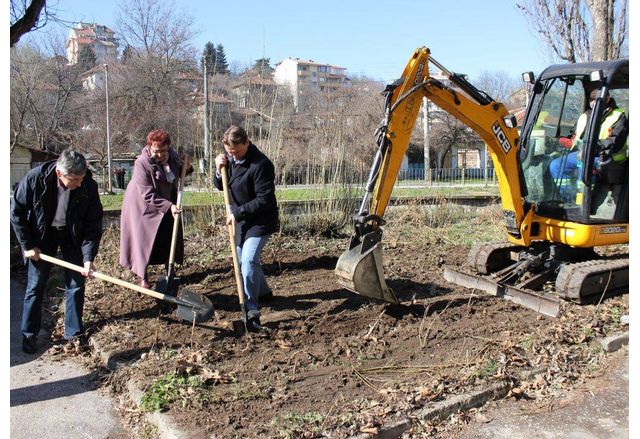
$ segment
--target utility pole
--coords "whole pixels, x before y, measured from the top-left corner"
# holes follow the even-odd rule
[[[425,97],[423,97],[422,107],[423,113],[423,133],[424,163],[424,178],[427,183],[431,184],[430,157],[429,131],[428,116],[428,99]]]
[[[486,142],[484,144],[484,152],[483,156],[484,166],[484,183],[485,189],[488,185],[488,146]]]
[[[112,192],[112,158],[111,151],[110,130],[109,107],[108,75],[108,64],[103,64],[105,71],[105,84],[106,106],[106,131],[107,153],[107,192],[111,194]]]
[[[208,83],[207,64],[207,60],[205,55],[203,64],[204,78],[204,86],[203,90],[204,98],[204,121],[203,125],[204,129],[204,141],[203,162],[201,168],[203,172],[207,168],[207,164],[210,158],[209,131],[209,118],[208,95]]]

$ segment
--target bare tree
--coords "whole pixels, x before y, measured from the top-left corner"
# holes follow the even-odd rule
[[[525,0],[515,4],[529,20],[533,29],[543,40],[553,58],[572,63],[579,62],[608,60],[628,56],[628,0]]]
[[[195,109],[198,105],[190,95],[201,86],[185,77],[200,75],[196,60],[197,51],[190,42],[196,34],[192,17],[182,13],[172,3],[161,0],[127,0],[122,2],[116,15],[118,33],[128,52],[126,64],[118,66],[121,71],[115,73],[109,84],[111,97],[110,106],[114,112],[114,125],[135,142],[140,142],[150,128],[164,127],[170,129],[177,126],[179,120],[188,121],[187,113]],[[186,130],[181,130],[181,137],[185,138]],[[123,120],[118,121],[119,114]]]
[[[10,25],[10,47],[13,47],[20,39],[23,35],[35,29],[43,27],[46,23],[48,16],[46,9],[46,0],[31,0],[29,4],[24,0],[11,0],[10,5],[10,14],[11,18]],[[45,12],[41,18],[41,16],[43,8]]]
[[[450,153],[454,147],[469,148],[475,145],[481,145],[482,143],[479,137],[469,128],[450,114],[444,111],[430,111],[429,115],[432,120],[430,121],[429,142],[431,148],[435,154],[431,154],[432,162],[435,162],[435,168],[445,168],[445,159]]]
[[[474,85],[479,89],[486,92],[488,94],[497,102],[504,103],[508,108],[512,108],[513,106],[510,100],[516,90],[520,89],[522,86],[522,82],[512,77],[507,73],[503,71],[482,71],[479,75],[477,79],[473,81]]]
[[[129,100],[144,104],[148,116],[162,117],[163,113],[170,115],[175,106],[176,78],[178,74],[197,70],[196,59],[197,51],[190,43],[195,34],[192,16],[180,14],[174,4],[158,0],[127,0],[120,4],[117,19],[120,38],[130,51],[127,63],[130,79],[128,92],[137,94],[137,98]]]
[[[14,48],[11,54],[11,150],[18,143],[24,143],[41,148],[45,148],[56,151],[65,147],[70,141],[69,131],[74,113],[69,110],[72,101],[79,95],[82,88],[81,72],[73,66],[68,66],[64,57],[60,55],[49,56],[43,51],[33,46]],[[49,53],[57,53],[49,49]]]

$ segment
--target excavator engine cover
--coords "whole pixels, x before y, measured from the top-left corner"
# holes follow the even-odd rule
[[[396,304],[400,303],[394,292],[386,286],[383,269],[382,250],[380,243],[382,234],[380,230],[376,230],[363,235],[360,239],[354,238],[349,250],[343,253],[338,260],[335,270],[340,285],[360,295]]]

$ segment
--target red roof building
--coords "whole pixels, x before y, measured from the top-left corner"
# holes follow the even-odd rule
[[[75,24],[70,31],[66,42],[67,56],[70,65],[78,63],[78,55],[81,49],[86,46],[91,47],[96,56],[97,63],[107,63],[117,59],[118,41],[115,37],[115,32],[106,26],[93,23],[80,23]]]

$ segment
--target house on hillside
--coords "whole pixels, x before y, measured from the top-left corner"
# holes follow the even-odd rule
[[[306,90],[312,91],[329,92],[350,85],[350,80],[347,76],[347,69],[343,67],[320,63],[310,60],[289,57],[276,65],[273,75],[275,83],[279,85],[286,85],[289,89],[293,97],[293,104],[296,111],[302,108],[306,105],[304,94]]]
[[[73,65],[78,63],[78,56],[82,48],[87,46],[91,48],[96,56],[97,63],[108,63],[117,59],[119,43],[115,36],[115,32],[106,26],[95,23],[88,23],[78,22],[70,29],[66,43],[67,57],[69,64]]]
[[[105,84],[105,78],[106,78],[104,66],[98,65],[83,73],[82,76],[82,84],[84,89],[92,91],[100,90],[104,90]]]
[[[276,95],[277,85],[273,79],[269,77],[263,77],[258,73],[251,71],[240,76],[239,82],[232,86],[232,90],[236,106],[239,108],[248,108],[263,112],[274,103]]]

